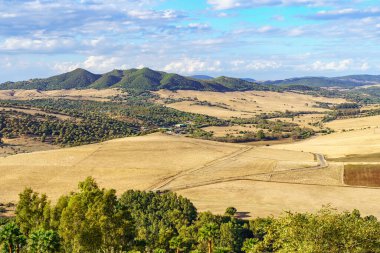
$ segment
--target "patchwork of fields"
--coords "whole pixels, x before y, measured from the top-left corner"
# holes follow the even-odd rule
[[[129,189],[163,191],[167,190],[177,192],[193,201],[200,211],[209,210],[216,213],[223,213],[227,206],[233,206],[248,216],[257,216],[278,215],[285,210],[300,211],[314,211],[320,209],[322,205],[330,204],[340,210],[358,209],[364,214],[373,214],[380,218],[380,209],[376,206],[380,199],[380,188],[379,173],[377,165],[380,161],[380,145],[379,116],[333,120],[325,125],[336,132],[331,134],[316,136],[307,140],[288,143],[260,142],[240,144],[224,143],[188,138],[176,135],[158,134],[118,139],[95,144],[54,150],[52,146],[36,146],[32,139],[28,141],[30,148],[24,151],[29,153],[13,155],[12,151],[0,150],[0,176],[0,200],[4,202],[17,201],[18,193],[26,187],[31,187],[39,192],[47,193],[54,202],[61,195],[76,189],[76,183],[88,176],[93,176],[102,187],[114,188],[120,194]],[[195,100],[170,103],[164,105],[181,110],[201,113],[222,118],[239,117],[251,117],[259,113],[291,110],[298,111],[302,110],[316,112],[293,118],[281,118],[281,120],[295,123],[303,127],[308,127],[322,119],[325,109],[315,107],[317,102],[342,103],[346,100],[315,97],[294,93],[242,92],[220,93],[188,91],[158,91],[161,98],[181,99],[190,98]],[[247,124],[221,127],[208,127],[203,130],[214,132],[215,136],[222,136],[226,134],[238,134],[245,131],[255,131],[255,127]],[[110,94],[93,92],[86,95],[79,91],[71,91],[68,98],[107,99]],[[194,101],[208,100],[212,105],[193,105]],[[23,140],[10,139],[4,141],[13,143],[16,148]],[[13,95],[18,98],[28,99],[28,95],[21,92]],[[59,91],[47,92],[50,96],[63,97]],[[0,97],[7,96],[4,90]],[[44,113],[38,111],[26,113]]]

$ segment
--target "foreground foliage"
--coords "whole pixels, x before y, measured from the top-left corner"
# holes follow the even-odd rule
[[[307,213],[286,213],[280,217],[257,218],[249,221],[237,218],[238,213],[234,207],[228,207],[224,216],[207,213],[197,213],[196,209],[190,201],[173,193],[157,193],[128,190],[119,199],[114,190],[100,189],[93,178],[88,178],[79,184],[79,191],[60,198],[55,205],[50,203],[45,195],[41,195],[28,189],[21,193],[17,207],[15,222],[11,219],[5,221],[0,227],[0,242],[3,252],[149,252],[247,252],[251,253],[262,252],[300,252],[304,253],[343,252],[380,252],[380,224],[374,216],[362,217],[358,211],[339,213],[329,207],[325,207],[315,214]]]

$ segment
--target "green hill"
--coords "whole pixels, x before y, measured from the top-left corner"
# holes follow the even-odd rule
[[[140,69],[116,70],[100,75],[94,74],[83,69],[77,69],[70,72],[44,79],[32,79],[27,81],[15,82],[7,82],[0,85],[0,89],[32,89],[47,90],[70,89],[79,89],[94,88],[98,89],[113,88],[123,88],[131,90],[146,91],[150,91],[162,89],[175,90],[192,90],[225,91],[236,91],[257,90],[270,89],[269,86],[256,84],[242,79],[227,77],[221,77],[205,80],[201,80],[190,77],[186,77],[176,74],[157,71],[147,68]]]

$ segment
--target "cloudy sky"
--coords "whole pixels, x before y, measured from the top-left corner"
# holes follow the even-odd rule
[[[117,68],[145,67],[188,75],[199,74],[206,74],[214,76],[224,75],[262,79],[277,79],[296,76],[335,76],[347,74],[380,74],[380,7],[377,0],[106,0],[41,0],[37,1],[17,0],[0,0],[0,81],[29,79],[35,77],[45,77],[82,67],[96,73],[102,73]]]

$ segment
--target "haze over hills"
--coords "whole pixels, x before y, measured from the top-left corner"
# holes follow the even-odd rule
[[[71,89],[82,89],[93,88],[97,89],[114,88],[122,88],[147,91],[151,91],[163,89],[174,90],[221,91],[219,92],[232,91],[265,90],[271,90],[276,89],[275,86],[287,87],[287,86],[307,88],[308,87],[332,87],[351,88],[380,83],[380,75],[353,75],[338,77],[303,77],[272,81],[257,82],[251,78],[235,78],[223,76],[215,78],[205,75],[198,75],[187,77],[181,75],[152,70],[148,68],[121,70],[113,70],[104,74],[95,74],[83,69],[79,68],[73,71],[43,79],[39,78],[15,82],[6,82],[0,85],[0,89],[29,89],[48,90]]]

